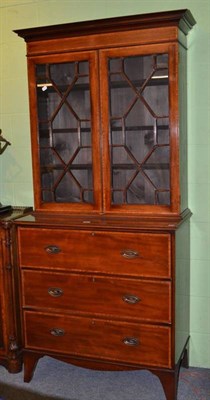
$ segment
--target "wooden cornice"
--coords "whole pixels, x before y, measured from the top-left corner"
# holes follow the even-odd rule
[[[171,26],[178,27],[186,36],[196,22],[190,11],[186,9],[179,10],[147,14],[126,16],[124,17],[119,17],[90,21],[76,22],[50,26],[14,30],[14,32],[24,39],[27,42],[61,38],[78,36],[122,31],[131,30],[150,28],[166,27]]]

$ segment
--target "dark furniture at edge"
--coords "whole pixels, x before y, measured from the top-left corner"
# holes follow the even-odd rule
[[[2,213],[0,216],[0,364],[4,366],[12,373],[16,373],[20,371],[22,367],[22,348],[21,343],[20,320],[19,316],[20,314],[17,287],[17,270],[14,265],[15,245],[13,221],[31,210],[31,208],[21,207],[14,207],[7,212]]]

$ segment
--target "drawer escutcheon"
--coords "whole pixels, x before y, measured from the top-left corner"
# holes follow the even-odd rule
[[[140,256],[138,251],[130,249],[124,249],[126,250],[122,250],[120,254],[125,258],[127,259],[131,259],[138,258]]]
[[[50,245],[46,247],[45,246],[45,251],[49,254],[57,254],[61,252],[61,248],[55,245]]]
[[[59,297],[63,295],[63,290],[61,288],[51,287],[48,289],[48,294],[53,297]]]
[[[129,294],[127,294],[122,297],[123,301],[129,304],[135,304],[141,301],[141,299],[137,296]]]
[[[59,336],[64,336],[65,334],[65,330],[64,330],[60,328],[54,328],[50,330],[51,335],[58,337]]]
[[[138,346],[140,343],[139,339],[138,339],[134,337],[127,337],[123,339],[123,343],[128,346]]]

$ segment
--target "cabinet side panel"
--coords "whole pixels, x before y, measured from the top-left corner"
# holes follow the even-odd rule
[[[176,233],[176,289],[175,294],[176,298],[175,315],[175,361],[177,362],[179,359],[189,336],[189,316],[190,286],[190,238],[189,221],[184,222]]]
[[[180,153],[180,186],[181,200],[180,198],[181,211],[184,211],[188,206],[187,174],[187,169],[188,171],[187,164],[187,55],[186,49],[181,46],[179,48],[179,122],[180,126],[179,127],[179,131],[180,131],[179,135],[180,147],[179,145]]]

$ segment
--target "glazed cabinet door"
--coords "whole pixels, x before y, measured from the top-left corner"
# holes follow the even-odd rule
[[[178,131],[177,90],[177,45],[148,45],[144,46],[101,50],[100,55],[101,99],[103,99],[102,117],[104,158],[104,165],[105,211],[110,212],[156,212],[160,213],[177,211],[179,197],[178,188],[178,148],[177,135]]]
[[[35,203],[36,210],[107,213],[178,213],[180,200],[178,138],[179,134],[178,89],[178,46],[174,44],[136,46],[34,57],[29,58],[29,73],[33,159]]]
[[[98,71],[97,66],[97,52],[85,52],[61,54],[29,58],[29,78],[30,100],[33,163],[35,204],[37,210],[61,211],[84,212],[101,211],[101,197],[99,141]]]

